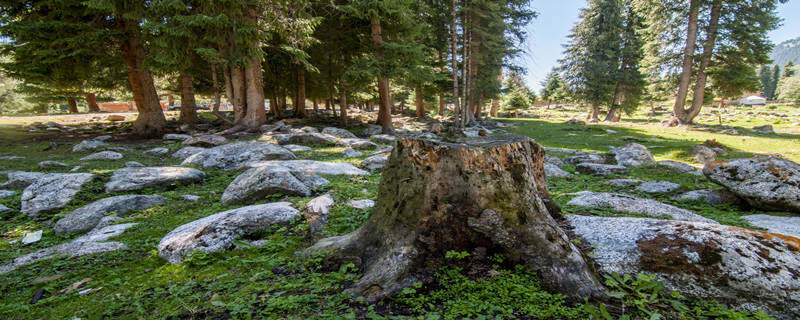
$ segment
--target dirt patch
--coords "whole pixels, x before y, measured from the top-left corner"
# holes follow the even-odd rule
[[[642,253],[640,264],[645,271],[672,274],[690,274],[707,277],[719,274],[721,270],[719,266],[722,260],[720,253],[722,251],[716,243],[709,241],[699,242],[691,241],[676,235],[668,234],[661,234],[649,240],[639,240],[637,243]]]

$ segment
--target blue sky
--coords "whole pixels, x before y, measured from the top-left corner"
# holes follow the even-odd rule
[[[532,5],[540,16],[528,25],[528,39],[524,45],[525,53],[519,58],[519,62],[528,69],[525,78],[528,86],[538,91],[541,87],[539,83],[544,78],[551,68],[555,66],[563,50],[562,46],[566,41],[566,37],[578,18],[579,9],[585,5],[585,0],[534,0]],[[770,33],[770,37],[775,44],[800,36],[800,0],[791,0],[787,3],[779,5],[779,15],[784,19],[782,27]]]

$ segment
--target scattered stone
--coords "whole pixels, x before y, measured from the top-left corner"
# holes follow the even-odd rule
[[[649,199],[639,198],[623,194],[601,193],[586,193],[570,200],[567,205],[570,205],[593,208],[610,208],[615,211],[642,214],[655,217],[667,216],[675,220],[709,222],[713,223],[713,220],[705,218],[688,210],[659,202]]]
[[[334,203],[334,199],[329,194],[325,194],[309,201],[305,206],[303,212],[304,217],[309,224],[309,232],[313,234],[321,232],[328,218],[330,210]]]
[[[43,173],[35,172],[13,171],[6,172],[7,180],[4,184],[0,184],[0,188],[15,189],[23,189],[32,184],[40,179],[48,176],[57,175],[57,173]]]
[[[200,135],[187,139],[182,142],[183,145],[191,146],[208,147],[212,147],[222,145],[228,143],[228,140],[224,137],[220,135]]]
[[[721,134],[734,135],[739,135],[739,132],[735,129],[726,129],[720,132]]]
[[[353,139],[358,138],[356,135],[345,129],[333,127],[325,127],[327,128],[323,128],[322,132],[323,134],[327,134],[338,138],[346,139],[351,138]]]
[[[111,151],[103,151],[95,153],[94,153],[80,159],[81,161],[100,160],[118,160],[123,158],[123,155],[117,152]]]
[[[578,155],[582,155],[587,153],[585,152],[580,150],[572,149],[559,148],[549,147],[543,147],[543,149],[547,152],[555,152],[569,154]]]
[[[68,171],[70,172],[76,172],[80,171],[83,167],[84,166],[75,166]]]
[[[575,118],[568,119],[570,120],[565,121],[565,124],[576,125],[585,125],[586,123],[585,121],[579,120]]]
[[[286,144],[288,145],[283,145],[282,147],[294,153],[297,152],[303,152],[312,150],[312,148],[305,146],[296,145],[290,144]]]
[[[100,229],[117,223],[122,220],[123,220],[123,218],[113,215],[108,215],[110,216],[105,216],[102,218],[100,220],[94,228],[95,229]]]
[[[112,251],[124,249],[128,249],[125,244],[118,242],[106,242],[106,240],[121,234],[127,229],[136,225],[136,223],[129,223],[109,226],[101,229],[93,230],[87,234],[69,242],[57,245],[28,254],[16,258],[9,263],[0,267],[0,274],[4,274],[14,270],[19,267],[31,264],[46,259],[62,256],[69,258]]]
[[[237,237],[268,229],[275,224],[287,223],[299,216],[299,211],[291,207],[289,202],[277,202],[243,207],[218,213],[180,226],[170,232],[162,239],[158,245],[159,256],[173,264],[179,263],[188,255],[197,250],[209,252],[216,252],[232,248]]]
[[[36,230],[38,231],[30,232],[26,233],[21,240],[22,245],[23,244],[28,244],[37,242],[41,240],[42,235],[43,231],[41,230]]]
[[[67,205],[80,190],[82,186],[93,179],[94,175],[86,173],[76,173],[72,174],[56,174],[48,175],[39,179],[24,189],[21,196],[21,212],[26,214],[30,217],[35,217],[39,214],[61,208]]]
[[[352,158],[359,157],[363,155],[363,153],[354,149],[350,148],[346,148],[342,153],[344,158]]]
[[[601,272],[635,276],[644,273],[656,275],[656,280],[663,282],[667,291],[677,291],[689,299],[706,299],[718,301],[736,309],[754,311],[761,310],[774,317],[781,319],[800,319],[800,295],[798,291],[797,271],[800,267],[799,239],[793,237],[760,231],[708,223],[635,218],[598,217],[569,215],[565,217],[573,227],[573,232],[593,248],[592,255]]]
[[[568,163],[574,164],[585,163],[589,163],[604,164],[606,161],[606,157],[600,154],[591,153],[589,154],[585,154],[568,157],[564,161]]]
[[[710,162],[704,167],[703,172],[709,180],[721,185],[734,193],[754,207],[765,210],[800,212],[800,165],[789,160],[771,157],[757,157],[755,158],[737,159],[725,161]]]
[[[629,187],[641,184],[643,182],[642,180],[632,179],[612,179],[604,182],[604,184],[620,187]]]
[[[373,135],[369,138],[374,142],[381,144],[393,145],[397,139],[395,136],[384,134],[379,134],[377,135]]]
[[[328,134],[303,132],[301,133],[280,134],[274,135],[265,135],[259,138],[258,141],[274,142],[281,145],[290,144],[321,146],[332,146],[336,144],[337,138]]]
[[[695,190],[684,193],[675,197],[674,199],[683,201],[702,200],[711,205],[738,204],[740,200],[735,194],[725,189],[705,189],[701,190]]]
[[[373,200],[365,199],[363,200],[348,200],[346,203],[347,205],[356,209],[363,210],[368,209],[374,207],[375,203]]]
[[[173,158],[177,158],[183,160],[195,154],[197,154],[206,150],[208,150],[205,148],[188,146],[180,149],[174,153],[172,155]]]
[[[281,121],[274,122],[276,123],[262,125],[260,128],[261,132],[265,132],[263,133],[269,132],[286,131],[292,128]]]
[[[205,177],[205,173],[196,169],[191,168],[173,167],[144,167],[140,168],[123,168],[115,171],[106,185],[106,192],[110,193],[112,192],[137,190],[149,187],[162,187],[177,184],[189,183],[198,181]]]
[[[649,181],[641,184],[634,190],[647,193],[667,193],[672,192],[682,187],[678,184],[666,181]]]
[[[296,159],[296,156],[290,151],[278,145],[264,142],[238,142],[207,149],[190,156],[183,161],[181,165],[198,164],[205,168],[210,168],[212,167],[227,170],[239,169],[251,163],[266,160],[289,160]]]
[[[394,147],[392,146],[381,146],[372,153],[373,155],[378,154],[386,153],[390,153],[393,151]]]
[[[702,175],[702,172],[698,169],[688,164],[676,161],[668,160],[663,161],[659,161],[656,163],[660,166],[666,167],[672,170],[677,172],[686,173],[694,175]]]
[[[307,160],[287,160],[285,161],[263,161],[250,164],[249,167],[274,166],[281,166],[289,168],[290,170],[308,173],[314,173],[320,175],[368,175],[369,173],[350,164],[346,163],[337,163]]]
[[[545,162],[544,165],[545,176],[548,178],[565,178],[571,176],[571,174],[563,170],[557,166],[549,162]]]
[[[182,195],[181,198],[188,201],[193,202],[195,202],[201,199],[201,196],[193,195]]]
[[[57,221],[54,227],[55,233],[59,235],[70,233],[84,233],[94,229],[106,214],[113,213],[120,217],[126,216],[128,212],[139,210],[144,210],[163,203],[168,200],[160,195],[122,195],[101,199],[72,211],[63,218]]]
[[[165,155],[170,152],[168,148],[161,147],[157,147],[148,150],[142,153],[145,156],[161,156]]]
[[[83,141],[73,147],[72,150],[74,152],[82,152],[99,149],[100,148],[108,146],[108,143],[102,142],[103,141],[91,140],[83,140]]]
[[[384,154],[377,154],[369,157],[363,160],[361,164],[361,168],[371,171],[382,170],[385,165],[388,159],[388,155]]]
[[[0,190],[0,199],[6,198],[12,196],[16,194],[16,192],[15,191],[7,190]]]
[[[776,216],[761,214],[754,215],[750,215],[741,217],[754,226],[768,230],[769,232],[787,235],[798,238],[800,238],[800,217]]]
[[[626,167],[618,165],[599,164],[593,163],[581,163],[576,165],[576,169],[580,172],[586,174],[599,175],[603,176],[617,174],[627,174],[628,170]]]
[[[177,141],[181,141],[182,142],[186,140],[191,138],[191,136],[186,134],[166,134],[163,136],[163,140]]]
[[[19,156],[0,156],[0,160],[16,160],[25,159],[25,157]]]
[[[125,163],[125,166],[130,168],[145,167],[145,165],[135,161],[130,161]]]
[[[549,163],[560,168],[564,166],[565,164],[561,159],[555,156],[547,155],[545,155],[545,162],[548,163]]]
[[[107,150],[119,152],[130,152],[134,151],[134,149],[125,147],[108,147]]]
[[[62,168],[70,166],[66,164],[61,162],[55,161],[42,161],[38,163],[38,167],[43,169],[54,168]]]
[[[227,205],[237,203],[244,203],[261,199],[268,195],[278,193],[290,195],[305,196],[310,196],[318,189],[323,186],[329,184],[327,180],[313,173],[306,173],[297,171],[293,171],[288,168],[280,166],[262,166],[249,169],[237,177],[225,190],[221,199],[222,204]]]
[[[753,127],[753,130],[759,133],[764,134],[775,134],[775,132],[772,125],[764,125],[762,126],[757,126]]]
[[[0,204],[0,213],[4,213],[8,211],[11,211],[12,209],[2,204]]]
[[[105,142],[113,138],[111,135],[103,135],[95,137],[94,136],[93,140]]]
[[[378,125],[370,124],[369,124],[366,129],[361,133],[366,136],[371,136],[378,135],[382,133],[382,127]]]
[[[614,157],[619,165],[627,167],[634,166],[638,166],[653,163],[654,159],[652,153],[643,145],[635,143],[632,143],[616,148],[611,149],[608,153]]]
[[[319,131],[317,128],[309,126],[305,126],[298,129],[300,132],[313,133],[319,133]]]
[[[341,139],[337,141],[337,145],[357,149],[373,149],[378,147],[378,145],[371,141],[366,139],[354,138],[347,138],[345,139]]]
[[[710,148],[702,145],[692,147],[691,152],[694,156],[697,162],[703,164],[714,161],[717,156],[716,152]]]

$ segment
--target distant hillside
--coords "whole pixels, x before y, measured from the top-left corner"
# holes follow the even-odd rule
[[[800,36],[798,38],[786,41],[780,44],[776,45],[773,51],[770,55],[770,58],[774,61],[773,63],[778,65],[782,67],[790,60],[796,65],[800,64]]]

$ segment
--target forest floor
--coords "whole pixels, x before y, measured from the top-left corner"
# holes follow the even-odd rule
[[[163,236],[178,226],[238,206],[223,206],[218,197],[239,172],[202,168],[206,175],[202,182],[165,189],[149,188],[135,192],[139,194],[160,194],[169,200],[163,204],[131,214],[119,223],[135,222],[139,224],[112,240],[127,244],[128,250],[74,258],[55,258],[29,265],[0,276],[0,319],[76,318],[215,318],[330,319],[353,318],[482,318],[569,319],[604,318],[605,308],[594,302],[573,301],[541,289],[531,272],[498,262],[496,275],[483,278],[462,274],[455,254],[452,266],[441,269],[436,284],[407,289],[397,296],[372,305],[345,294],[344,289],[359,277],[359,271],[351,265],[329,268],[322,257],[303,259],[295,254],[313,243],[307,236],[308,225],[303,219],[256,235],[266,243],[259,247],[238,243],[239,249],[209,254],[194,254],[180,264],[172,265],[159,258],[156,246]],[[737,129],[738,135],[721,134],[715,115],[703,114],[697,127],[664,128],[643,112],[616,124],[564,125],[566,119],[583,116],[584,110],[564,108],[527,111],[528,118],[499,120],[515,125],[506,130],[529,136],[544,146],[606,152],[610,147],[635,142],[648,146],[658,160],[671,159],[697,165],[688,149],[712,138],[728,148],[728,159],[763,153],[779,153],[789,159],[800,162],[800,111],[786,106],[730,110],[723,123]],[[161,140],[132,140],[121,136],[109,141],[113,146],[128,147],[121,161],[79,161],[87,153],[72,153],[71,147],[87,137],[113,133],[113,127],[91,131],[77,131],[68,135],[43,132],[31,133],[15,125],[20,122],[0,120],[0,156],[21,156],[25,158],[1,160],[0,169],[60,173],[66,169],[39,169],[38,162],[48,160],[63,162],[95,175],[68,206],[33,220],[20,212],[20,193],[0,200],[1,204],[13,209],[0,214],[0,265],[22,255],[75,239],[78,235],[55,235],[51,224],[71,211],[99,199],[133,192],[103,193],[103,186],[114,170],[124,167],[126,161],[136,161],[148,166],[180,165],[181,160],[167,156],[147,157],[141,151],[162,146],[173,152],[181,147],[180,143]],[[665,318],[764,319],[764,314],[734,313],[711,301],[689,301],[663,293],[650,295],[652,288],[646,277],[626,283],[625,296],[608,307],[615,319],[622,305],[661,313]],[[380,171],[363,177],[325,176],[331,182],[325,189],[336,201],[322,236],[342,235],[361,226],[372,211],[348,207],[345,202],[352,199],[376,199]],[[608,210],[566,207],[569,193],[587,190],[598,192],[621,191],[603,183],[605,179],[579,174],[564,179],[549,179],[548,187],[566,214],[619,215]],[[675,193],[657,195],[638,194],[632,189],[625,192],[679,206],[724,224],[750,227],[740,216],[763,212],[740,206],[712,206],[702,202],[679,202],[670,199]],[[634,168],[626,178],[670,181],[680,184],[683,191],[718,187],[701,176],[678,174],[654,167]],[[310,151],[296,153],[298,158],[358,164],[371,153],[345,160],[340,147],[315,147]],[[289,201],[298,209],[312,198],[273,195],[255,203]],[[25,246],[18,242],[28,231],[43,230],[42,240]],[[79,290],[63,294],[57,293],[80,280],[90,278]],[[752,130],[753,126],[772,124],[777,133],[765,134]],[[651,318],[645,311],[627,311],[634,318]],[[196,203],[182,199],[183,195],[201,196]],[[356,133],[365,128],[361,124],[348,129]],[[685,309],[674,308],[676,302],[689,306]],[[642,303],[642,291],[650,297]],[[664,114],[655,114],[652,118],[660,120]],[[32,302],[38,291],[42,298]],[[563,169],[575,172],[570,164]]]

